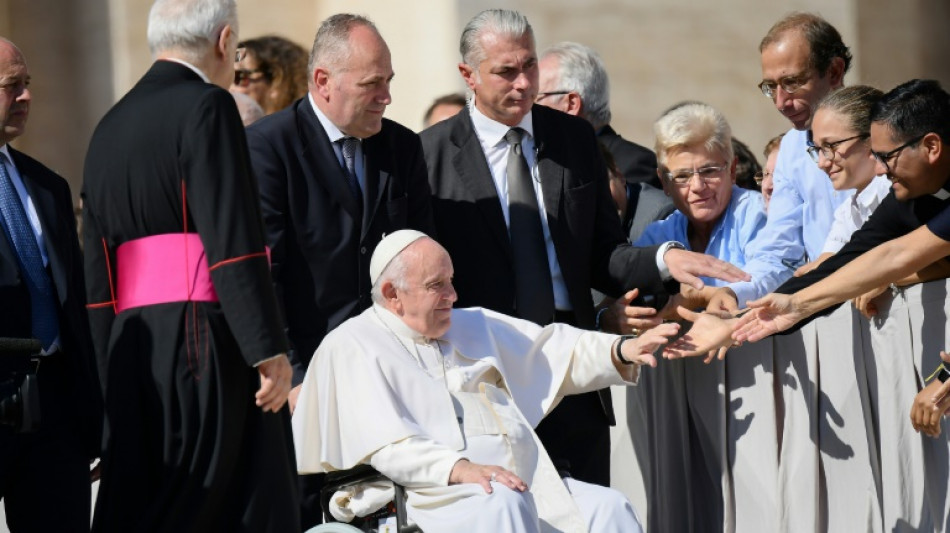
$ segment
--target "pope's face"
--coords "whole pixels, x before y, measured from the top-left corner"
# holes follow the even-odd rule
[[[405,324],[415,331],[429,338],[439,338],[447,332],[451,324],[451,309],[458,297],[452,284],[452,279],[454,272],[451,260],[447,252],[432,239],[424,238],[413,243],[403,253],[408,254],[406,262],[405,288],[395,287],[396,297],[393,311],[400,316]]]

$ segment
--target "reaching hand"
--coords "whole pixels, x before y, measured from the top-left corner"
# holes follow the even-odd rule
[[[697,313],[684,308],[679,308],[679,314],[693,323],[691,329],[664,350],[664,356],[670,359],[702,355],[706,355],[705,362],[707,363],[716,357],[723,359],[729,347],[733,346],[732,327],[737,320],[726,315],[718,316],[711,313]]]
[[[655,309],[647,307],[637,307],[628,305],[639,295],[638,289],[633,289],[612,304],[608,310],[602,314],[602,330],[620,334],[639,334],[643,331],[654,327],[662,322]]]
[[[733,290],[727,287],[720,287],[713,292],[706,306],[706,310],[711,313],[719,315],[725,314],[734,315],[739,311],[737,296]]]
[[[855,307],[862,315],[869,319],[877,315],[878,311],[877,301],[877,297],[884,293],[888,290],[889,285],[884,285],[871,290],[857,297],[852,300]]]
[[[653,354],[657,349],[666,344],[679,332],[680,325],[676,323],[667,323],[657,325],[657,326],[643,333],[638,337],[631,341],[624,342],[621,347],[621,354],[629,361],[633,361],[639,364],[654,367],[658,364]]]
[[[748,302],[748,306],[752,309],[739,319],[732,337],[738,342],[749,341],[754,342],[776,333],[786,330],[804,318],[808,316],[792,295],[772,293],[760,299]]]
[[[673,278],[696,289],[702,289],[705,284],[698,278],[702,276],[716,278],[729,282],[748,281],[751,277],[736,266],[709,255],[678,249],[670,249],[665,254],[663,258]]]
[[[524,492],[527,488],[527,484],[519,477],[512,472],[500,466],[494,465],[484,465],[473,463],[466,459],[461,459],[455,463],[450,473],[449,484],[472,483],[480,484],[489,495],[493,492],[491,485],[492,481],[503,484],[513,490]]]
[[[262,408],[265,412],[269,411],[276,412],[283,406],[287,399],[291,388],[292,368],[285,354],[268,360],[258,365],[257,369],[260,375],[261,387],[255,395],[256,405]]]
[[[950,380],[941,383],[938,379],[933,379],[933,381],[925,387],[916,395],[912,404],[910,415],[913,428],[917,431],[934,438],[939,436],[941,432],[940,420],[950,406]]]

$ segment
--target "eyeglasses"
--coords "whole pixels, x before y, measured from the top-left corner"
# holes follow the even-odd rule
[[[238,86],[245,87],[249,86],[253,82],[264,80],[268,77],[263,70],[259,69],[252,70],[242,69],[236,69],[234,76],[234,84]],[[260,74],[259,76],[253,77],[251,76],[255,74]]]
[[[701,181],[705,184],[717,184],[721,181],[723,171],[728,168],[726,164],[721,166],[705,166],[694,170],[684,169],[674,171],[666,172],[665,177],[673,184],[680,187],[684,187],[690,184],[693,175],[698,175]]]
[[[828,161],[833,162],[838,152],[836,152],[836,148],[843,143],[849,141],[857,139],[865,139],[869,137],[869,133],[864,133],[836,141],[830,142],[820,146],[818,145],[810,144],[806,150],[815,163],[819,163],[820,161],[819,157],[822,156]]]
[[[236,49],[234,62],[236,63],[240,63],[246,56],[246,48],[242,47]]]
[[[771,100],[775,100],[776,91],[779,86],[788,94],[793,94],[809,82],[811,78],[811,73],[807,71],[797,75],[782,77],[778,82],[766,80],[764,80],[757,85],[763,95]]]
[[[765,178],[772,176],[772,172],[768,171],[759,171],[754,174],[754,180],[757,185],[761,187],[762,183],[763,183]]]
[[[888,161],[897,157],[902,150],[919,142],[927,135],[923,134],[914,138],[898,147],[885,153],[870,151],[873,157],[884,166],[887,174],[891,174],[891,169],[889,166]]]
[[[535,102],[539,102],[543,99],[549,96],[560,95],[570,94],[571,91],[558,90],[558,91],[543,92],[539,92],[535,98]]]

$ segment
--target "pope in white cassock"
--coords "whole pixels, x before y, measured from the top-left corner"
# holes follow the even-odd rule
[[[339,326],[324,339],[310,364],[292,420],[299,473],[329,472],[367,464],[407,488],[408,517],[426,532],[641,532],[633,507],[618,491],[559,476],[532,429],[564,396],[622,384],[636,384],[641,364],[656,365],[652,352],[677,333],[678,324],[662,324],[638,338],[620,337],[554,324],[545,327],[480,308],[451,309],[457,297],[452,285],[453,267],[446,250],[423,233],[401,229],[382,240],[371,259],[374,306]]]

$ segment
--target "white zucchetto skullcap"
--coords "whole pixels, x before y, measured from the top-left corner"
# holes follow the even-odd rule
[[[403,250],[418,239],[428,237],[425,233],[414,230],[406,229],[402,229],[394,232],[384,237],[377,246],[372,256],[370,266],[370,274],[371,284],[375,285],[379,277],[392,260]]]

